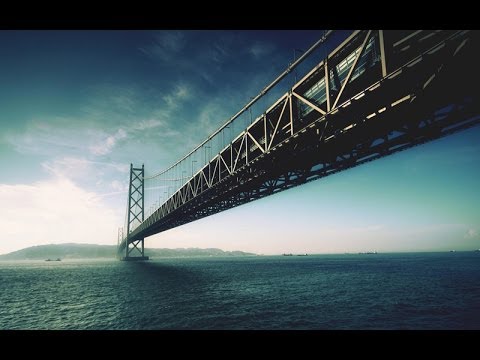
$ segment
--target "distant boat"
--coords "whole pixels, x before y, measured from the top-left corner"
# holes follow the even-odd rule
[[[287,253],[289,254],[285,253],[284,252],[283,256],[293,256],[292,253]]]
[[[62,259],[58,258],[54,260],[53,260],[49,258],[49,259],[44,260],[47,261],[62,261],[60,260]]]
[[[304,254],[299,254],[296,256],[308,256],[308,254],[306,253]]]
[[[476,252],[480,252],[480,249],[475,249],[477,250],[473,250]]]
[[[456,250],[450,250],[450,252],[456,252]]]

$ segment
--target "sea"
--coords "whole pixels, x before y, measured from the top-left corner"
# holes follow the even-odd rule
[[[262,256],[153,259],[145,262],[121,262],[114,259],[96,260],[65,260],[57,262],[33,261],[0,262],[0,329],[197,329],[265,329],[269,330],[324,329],[480,329],[480,252],[467,252],[321,255],[297,256]]]

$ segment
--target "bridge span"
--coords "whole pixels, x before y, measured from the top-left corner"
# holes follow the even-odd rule
[[[249,111],[255,102],[328,41],[333,31],[328,32],[255,98],[207,139],[169,168],[151,176],[146,176],[144,167],[130,167],[130,181],[125,224],[118,232],[118,255],[124,260],[144,259],[144,239],[149,236],[352,167],[453,133],[480,123],[478,86],[480,57],[479,32],[467,30],[420,30],[416,31],[361,30],[353,32],[256,118],[239,132],[233,132],[241,115]],[[155,195],[149,198],[149,191]]]

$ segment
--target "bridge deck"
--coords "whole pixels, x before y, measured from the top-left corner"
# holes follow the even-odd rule
[[[449,134],[479,123],[478,94],[475,85],[478,74],[478,35],[471,31],[425,31],[421,32],[357,31],[298,82],[260,117],[192,177],[162,205],[121,241],[120,250],[128,243],[275,193]]]

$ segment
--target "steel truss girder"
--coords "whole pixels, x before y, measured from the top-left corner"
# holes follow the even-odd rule
[[[220,153],[182,188],[132,232],[135,237],[142,238],[296,186],[463,129],[479,122],[478,95],[471,72],[477,71],[478,54],[474,51],[478,43],[477,35],[466,31],[408,35],[406,40],[395,41],[395,35],[388,31],[364,31],[355,33],[318,65]],[[380,44],[380,61],[376,71],[371,70],[367,78],[349,82],[371,36],[376,36]],[[361,47],[338,93],[334,94],[330,88],[330,75],[341,61],[342,50],[349,47]],[[325,83],[326,99],[322,106],[305,97],[304,84],[317,82],[327,74],[329,78]],[[314,109],[309,119],[298,117],[299,102]],[[421,50],[406,59],[402,46]],[[422,38],[437,39],[426,48],[421,48]],[[355,84],[364,84],[363,90],[355,91]],[[443,108],[449,108],[441,114],[437,111]],[[212,174],[211,163],[215,167]],[[397,60],[403,56],[406,60]]]

